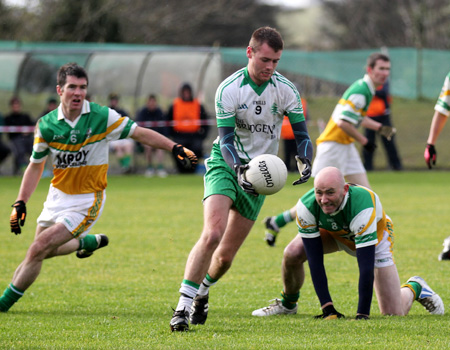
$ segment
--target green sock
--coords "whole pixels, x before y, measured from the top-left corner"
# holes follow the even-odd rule
[[[79,250],[84,249],[88,251],[93,251],[97,249],[98,247],[98,243],[96,238],[95,235],[91,234],[87,234],[84,238],[80,239],[80,243]]]
[[[300,294],[300,292],[299,292],[295,294],[285,294],[285,292],[283,290],[281,293],[281,297],[282,305],[287,308],[290,309],[294,309],[297,304]]]
[[[285,226],[288,223],[293,221],[293,219],[290,214],[290,210],[287,210],[282,213],[276,216],[275,218],[275,222],[279,228],[281,228]]]
[[[217,283],[218,280],[213,278],[208,274],[207,274],[201,284],[198,290],[198,295],[207,295],[209,292],[209,288],[213,286]]]
[[[131,156],[129,155],[127,155],[123,157],[119,160],[119,162],[122,168],[129,168],[131,163]]]
[[[405,287],[410,287],[410,289],[412,289],[415,295],[415,300],[418,300],[420,293],[421,295],[422,287],[419,283],[411,281],[411,282],[406,283],[401,287],[407,286]]]
[[[218,280],[219,279],[215,279],[213,278],[207,273],[205,277],[206,279],[210,284],[211,285],[215,284]]]
[[[10,284],[5,290],[3,294],[0,298],[0,311],[3,312],[7,312],[12,306],[15,303],[23,296],[24,292],[20,290],[11,283]]]

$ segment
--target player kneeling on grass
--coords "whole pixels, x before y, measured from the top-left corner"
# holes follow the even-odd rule
[[[16,270],[11,283],[0,298],[0,311],[5,312],[21,298],[38,276],[44,259],[67,254],[77,251],[77,258],[87,258],[96,250],[109,244],[107,236],[101,234],[93,235],[89,233],[103,211],[107,181],[108,159],[108,142],[131,137],[136,141],[160,149],[171,150],[177,162],[188,168],[198,161],[194,153],[153,130],[140,127],[127,117],[123,117],[113,110],[85,100],[88,84],[88,77],[86,71],[76,64],[70,63],[59,68],[56,89],[61,101],[60,106],[40,119],[37,124],[32,155],[24,176],[10,219],[11,231],[19,235],[26,218],[26,204],[37,186],[44,169],[46,158],[50,156],[53,163],[53,177],[43,211],[37,220],[38,224],[34,240],[27,252],[25,259]]]
[[[252,312],[253,316],[267,316],[281,314],[296,314],[300,288],[304,281],[304,262],[308,260],[313,283],[322,308],[322,314],[315,317],[326,319],[345,317],[336,310],[329,292],[324,263],[323,255],[343,250],[357,258],[360,273],[358,290],[359,298],[356,319],[369,319],[373,291],[374,287],[381,313],[385,315],[407,315],[414,300],[418,301],[432,314],[444,315],[444,305],[439,295],[435,293],[421,277],[411,277],[405,284],[401,285],[392,252],[392,247],[394,238],[393,225],[389,217],[385,214],[378,195],[367,188],[346,183],[342,174],[337,168],[328,167],[321,170],[315,178],[314,187],[301,198],[297,205],[297,222],[300,232],[285,249],[282,267],[284,289],[281,295],[282,299],[275,299],[275,303]]]

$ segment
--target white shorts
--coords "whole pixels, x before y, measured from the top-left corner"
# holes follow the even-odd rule
[[[103,210],[106,197],[106,193],[104,190],[99,192],[86,194],[70,195],[63,192],[50,185],[50,187],[46,201],[44,203],[44,207],[40,215],[37,220],[38,225],[45,227],[49,227],[57,223],[62,223],[71,233],[76,238],[81,238],[88,234],[101,215]]]
[[[327,141],[329,142],[322,142],[317,146],[316,155],[312,165],[312,177],[315,177],[319,171],[328,166],[333,166],[339,169],[344,176],[358,174],[364,174],[366,171],[360,157],[359,153],[354,144],[343,144]]]

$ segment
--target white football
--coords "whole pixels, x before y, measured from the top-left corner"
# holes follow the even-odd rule
[[[286,182],[287,178],[287,169],[285,163],[280,158],[275,155],[269,154],[263,154],[254,158],[248,163],[249,167],[245,172],[244,176],[246,180],[252,184],[257,193],[264,195],[271,195],[282,189]]]

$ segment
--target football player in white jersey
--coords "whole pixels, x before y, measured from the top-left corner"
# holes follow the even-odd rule
[[[59,68],[56,89],[62,103],[58,108],[42,117],[36,125],[32,157],[23,177],[20,189],[10,217],[11,232],[19,235],[26,218],[26,204],[37,186],[43,172],[47,157],[51,157],[53,165],[53,176],[44,209],[38,219],[34,240],[28,250],[24,260],[15,271],[12,281],[0,298],[0,311],[5,312],[22,297],[24,293],[38,277],[44,259],[56,256],[69,254],[76,251],[79,258],[89,257],[95,250],[108,245],[108,237],[102,234],[92,235],[88,234],[101,215],[105,200],[105,190],[107,183],[108,157],[108,145],[110,141],[131,137],[136,141],[153,147],[171,151],[177,161],[189,168],[198,161],[194,153],[153,130],[140,127],[127,117],[123,117],[113,110],[86,100],[88,84],[88,76],[84,68],[74,63],[69,63]]]
[[[332,319],[345,317],[335,309],[329,290],[323,255],[340,251],[344,251],[356,258],[359,269],[359,280],[358,287],[359,295],[356,319],[369,319],[373,292],[375,290],[381,315],[407,315],[414,300],[418,301],[432,314],[444,315],[444,304],[439,295],[435,293],[420,276],[411,277],[405,284],[401,285],[393,255],[394,233],[392,220],[385,213],[377,194],[365,187],[346,183],[340,169],[333,167],[328,167],[321,169],[314,180],[314,187],[298,200],[297,214],[298,235],[291,241],[284,251],[282,267],[283,286],[282,299],[275,299],[275,303],[253,312],[253,316],[268,316],[282,314],[295,314],[297,310],[297,301],[305,278],[304,263],[308,261],[311,277],[323,312],[315,318]]]
[[[450,73],[448,73],[445,79],[438,99],[434,108],[435,112],[434,113],[424,154],[425,161],[430,170],[436,163],[437,152],[436,154],[435,144],[450,115]],[[444,240],[443,245],[444,246],[443,250],[438,257],[439,260],[450,260],[450,236]]]
[[[251,229],[263,204],[265,196],[257,194],[250,183],[246,181],[244,175],[250,160],[260,154],[277,154],[283,119],[285,115],[289,118],[294,131],[297,147],[297,159],[301,176],[294,184],[304,183],[309,179],[311,170],[312,146],[307,130],[302,108],[300,96],[294,84],[276,71],[283,49],[283,41],[280,34],[274,29],[269,27],[261,27],[254,32],[247,48],[248,65],[233,74],[222,82],[216,91],[216,114],[219,136],[214,142],[211,155],[206,161],[204,204],[204,226],[200,238],[191,251],[187,261],[183,280],[181,284],[179,301],[170,322],[171,331],[187,331],[190,324],[205,324],[208,312],[209,288],[217,282],[229,269],[235,256]]]

